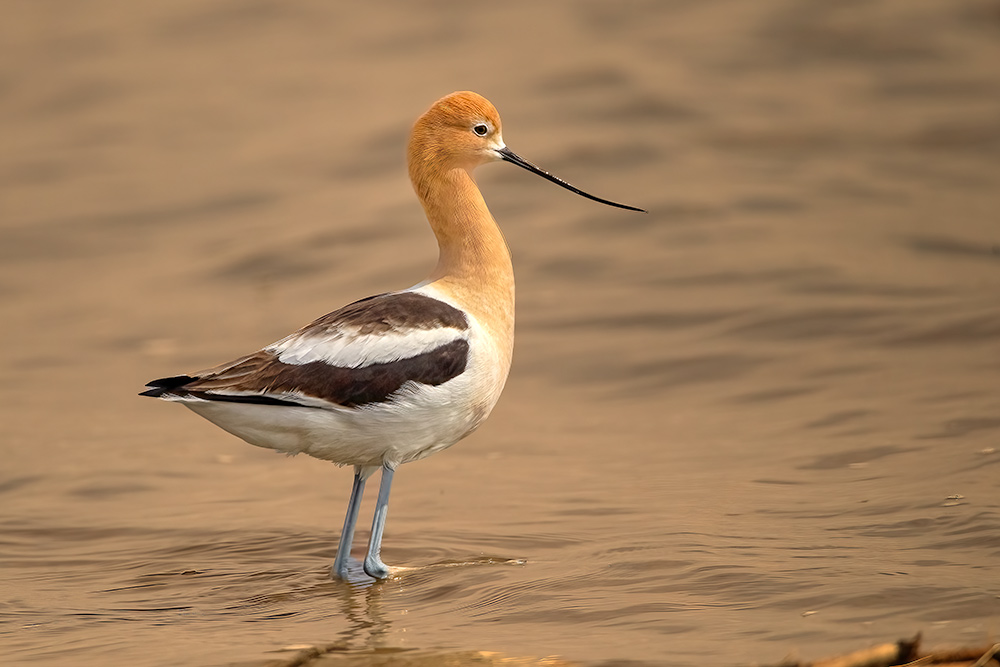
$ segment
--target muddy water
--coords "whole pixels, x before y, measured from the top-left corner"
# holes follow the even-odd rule
[[[986,0],[885,0],[865,3],[727,2],[368,3],[364,8],[321,2],[22,2],[9,3],[0,27],[0,179],[0,434],[0,661],[5,664],[258,665],[290,657],[283,646],[335,646],[326,662],[374,663],[397,649],[397,661],[462,664],[473,650],[532,660],[554,655],[575,663],[730,664],[822,655],[923,631],[930,642],[981,642],[1000,633],[1000,13]],[[259,347],[349,300],[415,283],[433,266],[435,247],[405,177],[403,147],[410,122],[440,94],[474,88],[498,104],[511,148],[582,187],[651,210],[646,216],[600,207],[502,164],[480,169],[479,182],[514,251],[519,293],[519,338],[509,388],[490,421],[471,438],[443,454],[399,470],[383,552],[388,563],[416,568],[383,584],[333,582],[327,577],[350,485],[351,471],[249,447],[180,408],[134,396],[149,378],[206,367]]]

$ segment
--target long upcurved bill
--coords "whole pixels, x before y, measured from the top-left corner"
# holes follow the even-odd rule
[[[496,151],[502,159],[548,180],[583,197],[611,206],[633,211],[644,212],[648,212],[643,209],[615,202],[592,195],[579,189],[565,181],[543,170],[520,157],[509,149],[505,147]]]

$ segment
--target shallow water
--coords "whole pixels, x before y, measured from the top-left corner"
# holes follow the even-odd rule
[[[379,3],[350,8],[317,2],[198,3],[187,1],[135,5],[14,3],[0,28],[0,111],[6,149],[0,153],[0,392],[0,647],[3,664],[260,665],[294,656],[284,646],[331,647],[323,662],[465,664],[477,650],[526,660],[557,656],[574,663],[735,664],[838,652],[923,631],[928,643],[982,643],[1000,630],[1000,10],[987,1],[883,0],[869,3],[733,2],[435,4]],[[383,553],[387,563],[415,568],[386,583],[328,579],[352,473],[305,457],[288,459],[246,445],[182,409],[134,396],[147,379],[208,366],[252,350],[353,299],[415,283],[432,267],[435,247],[404,175],[403,148],[411,121],[442,93],[476,89],[499,106],[511,148],[587,190],[650,209],[646,217],[600,207],[500,164],[476,174],[514,253],[518,282],[518,340],[511,380],[491,420],[466,442],[397,474]]]

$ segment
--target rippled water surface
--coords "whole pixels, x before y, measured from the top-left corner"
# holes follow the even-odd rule
[[[0,573],[0,663],[58,665],[262,665],[296,656],[284,647],[318,646],[329,652],[316,664],[459,664],[556,656],[571,663],[734,664],[819,656],[923,632],[929,643],[982,643],[1000,632],[1000,9],[987,0],[454,3],[219,2],[57,3],[18,0],[0,22],[0,303]],[[406,180],[403,150],[410,124],[434,99],[455,89],[477,89],[499,106],[511,148],[587,190],[650,209],[645,216],[600,207],[502,164],[483,167],[478,179],[513,251],[518,281],[518,343],[508,389],[487,425],[458,447],[398,471],[383,557],[411,569],[389,582],[334,582],[328,576],[350,487],[350,470],[252,448],[180,408],[134,396],[148,379],[206,367],[256,349],[349,300],[414,284],[433,266],[435,246]]]

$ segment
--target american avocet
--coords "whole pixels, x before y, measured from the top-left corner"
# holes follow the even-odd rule
[[[363,299],[324,316],[287,337],[256,352],[206,371],[151,381],[143,395],[179,402],[247,443],[291,454],[303,453],[341,465],[354,465],[354,482],[332,575],[345,580],[355,526],[366,480],[379,468],[383,472],[363,571],[375,579],[385,579],[391,572],[379,557],[390,489],[396,467],[449,447],[474,431],[488,416],[499,397],[510,369],[514,332],[514,277],[508,248],[470,173],[478,165],[499,160],[510,162],[585,197],[614,207],[642,211],[588,194],[529,163],[508,149],[502,139],[500,118],[492,103],[472,92],[457,92],[440,99],[415,122],[408,147],[409,175],[439,244],[439,262],[428,279],[410,288]]]

